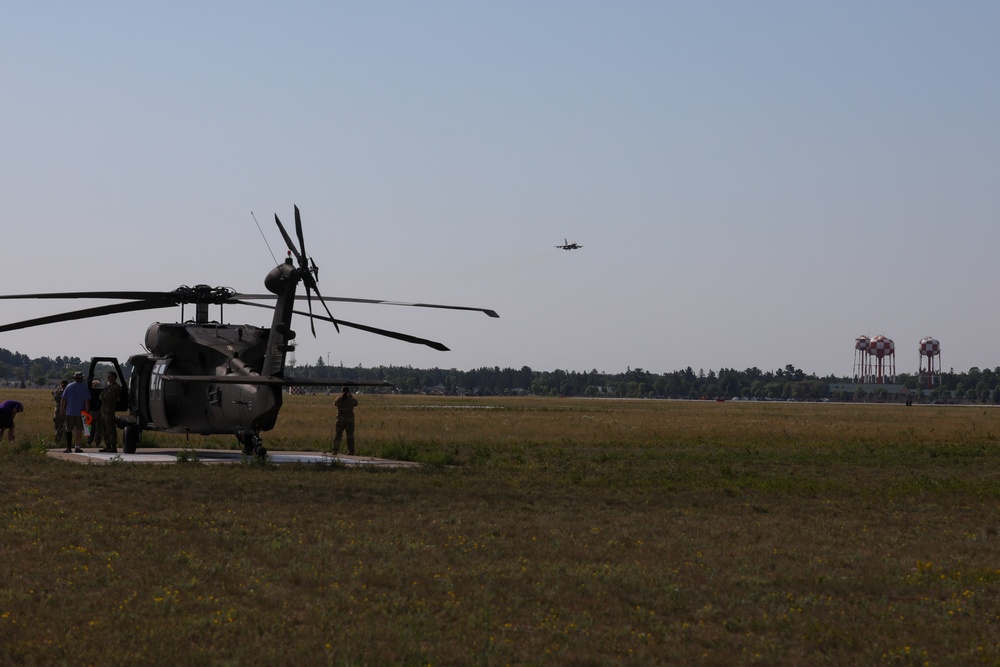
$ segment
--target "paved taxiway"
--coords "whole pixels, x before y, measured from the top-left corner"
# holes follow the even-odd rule
[[[239,450],[193,449],[167,448],[161,449],[141,448],[132,454],[118,453],[114,454],[84,449],[83,453],[68,453],[60,449],[51,449],[46,452],[51,457],[79,463],[106,464],[113,461],[126,463],[149,464],[168,464],[177,463],[180,455],[190,460],[194,455],[200,463],[210,464],[240,463],[249,459]],[[288,463],[301,463],[329,465],[335,463],[347,466],[406,467],[419,466],[417,463],[360,456],[327,454],[314,452],[268,451],[269,463],[279,464]]]

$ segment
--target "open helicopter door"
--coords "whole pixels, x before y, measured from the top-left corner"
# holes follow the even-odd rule
[[[91,410],[99,411],[101,406],[100,395],[104,388],[94,389],[93,384],[99,363],[110,363],[117,374],[119,383],[122,388],[117,399],[115,408],[116,412],[130,412],[129,379],[125,376],[116,357],[92,357],[87,375],[87,384],[91,389]],[[134,453],[136,443],[132,443],[131,451],[129,451],[129,433],[128,426],[124,425],[122,420],[116,418],[117,427],[125,427],[125,433],[122,438],[126,453]],[[138,440],[134,436],[132,440]]]
[[[92,410],[99,410],[101,405],[100,394],[103,389],[103,381],[101,389],[94,390],[93,384],[98,363],[109,363],[113,365],[114,369],[117,374],[119,383],[123,389],[119,394],[116,403],[115,412],[128,412],[130,409],[128,387],[128,379],[124,375],[117,359],[113,357],[92,357],[87,376],[87,384],[91,389],[91,406]]]

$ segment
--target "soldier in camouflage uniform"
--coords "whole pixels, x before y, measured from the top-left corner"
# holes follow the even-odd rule
[[[58,387],[52,391],[52,396],[55,403],[54,409],[53,420],[56,445],[65,440],[68,446],[71,445],[71,436],[68,435],[65,425],[65,418],[61,413],[60,406],[63,392],[68,384],[68,380],[63,379]]]
[[[107,384],[100,393],[100,414],[99,426],[105,447],[100,452],[117,453],[117,425],[115,419],[115,410],[117,402],[123,387],[117,383],[117,373],[110,371],[107,377]]]
[[[337,416],[335,424],[335,435],[333,443],[333,454],[338,455],[341,441],[346,430],[348,454],[355,455],[355,420],[354,409],[359,403],[350,392],[350,387],[344,386],[341,396],[334,401],[337,409]]]

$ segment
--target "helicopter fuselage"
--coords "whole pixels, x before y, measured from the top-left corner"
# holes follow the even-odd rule
[[[216,324],[177,324],[153,323],[146,332],[147,354],[134,355],[128,360],[133,368],[129,388],[133,416],[142,430],[204,434],[234,433],[266,431],[274,427],[282,401],[281,384],[262,384],[261,371],[271,330],[250,325]],[[240,378],[247,378],[247,384],[239,382]]]

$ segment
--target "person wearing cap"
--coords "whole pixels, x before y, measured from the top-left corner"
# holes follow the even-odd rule
[[[11,400],[7,400],[0,404],[0,441],[3,437],[4,431],[8,431],[8,441],[13,442],[15,438],[14,416],[24,410],[22,402]]]
[[[344,386],[341,395],[334,401],[337,409],[337,415],[335,427],[335,435],[333,443],[333,454],[338,455],[342,437],[346,430],[348,454],[355,455],[355,423],[354,408],[359,404],[355,397],[351,394],[349,386]]]
[[[67,432],[67,447],[63,452],[68,453],[75,450],[76,453],[82,453],[83,427],[82,411],[90,411],[91,392],[84,379],[83,373],[78,371],[74,375],[74,381],[64,390],[60,406],[62,414],[65,420]],[[70,436],[75,446],[70,447]]]

